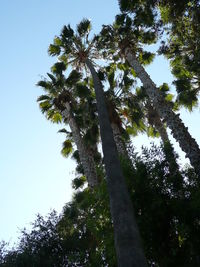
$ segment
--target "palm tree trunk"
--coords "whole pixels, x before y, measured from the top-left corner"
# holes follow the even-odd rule
[[[112,218],[113,219],[115,243],[117,258],[119,267],[139,267],[147,266],[146,260],[142,248],[139,233],[134,215],[131,199],[130,199],[124,177],[121,169],[116,146],[113,136],[105,101],[103,87],[93,66],[90,60],[87,58],[85,62],[92,75],[96,95],[98,115],[99,120],[103,151],[104,157],[108,190],[110,199],[110,206]]]
[[[73,138],[78,150],[81,162],[83,166],[84,172],[86,176],[88,183],[89,187],[93,188],[94,187],[98,185],[98,177],[97,175],[95,163],[93,158],[90,154],[85,145],[83,142],[83,140],[80,133],[80,130],[72,114],[70,105],[67,101],[64,105],[65,105],[65,109],[62,111],[62,115],[67,121],[71,129]]]
[[[179,165],[177,164],[177,160],[173,145],[171,143],[168,136],[167,131],[164,126],[163,122],[162,122],[160,117],[158,113],[153,107],[150,102],[148,100],[145,106],[147,110],[148,115],[149,123],[155,126],[156,130],[159,132],[161,139],[163,143],[165,155],[167,160],[169,164],[169,170],[172,176],[173,175],[178,174],[180,175],[179,169]]]
[[[170,142],[168,136],[167,132],[163,124],[160,119],[160,118],[155,122],[155,126],[160,135],[161,138],[163,143]]]
[[[123,155],[121,156],[126,157],[128,156],[127,153],[125,144],[123,140],[122,139],[120,130],[117,124],[111,122],[111,125],[113,133],[114,140],[116,144],[117,150],[119,155]]]
[[[147,114],[148,120],[150,125],[154,125],[156,129],[160,135],[161,139],[163,143],[170,142],[169,139],[168,134],[160,117],[158,113],[153,107],[150,102],[151,101],[147,101],[147,103],[145,105],[146,111],[147,109]]]
[[[143,67],[138,61],[133,53],[130,48],[125,48],[125,57],[129,64],[133,67],[136,74],[143,84],[147,94],[153,103],[153,104],[160,116],[160,117],[164,119],[171,130],[173,137],[178,141],[181,148],[186,154],[186,157],[188,157],[198,176],[200,177],[200,149],[196,141],[190,134],[182,121],[179,116],[179,114],[175,114],[172,109],[170,105],[166,101],[164,97],[160,91],[159,91],[154,83]]]

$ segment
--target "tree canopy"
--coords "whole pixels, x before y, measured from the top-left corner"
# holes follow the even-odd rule
[[[178,267],[199,266],[200,235],[200,148],[179,115],[178,110],[183,106],[191,111],[197,106],[200,82],[200,49],[199,45],[200,11],[200,2],[195,0],[191,1],[154,0],[148,1],[118,0],[121,11],[111,25],[103,25],[100,33],[90,38],[91,22],[85,18],[73,30],[70,24],[64,26],[59,36],[55,37],[48,50],[49,55],[57,58],[47,76],[37,83],[46,93],[37,98],[40,109],[51,122],[65,124],[59,132],[66,135],[61,152],[66,158],[70,155],[77,163],[76,174],[72,182],[74,193],[72,200],[64,206],[62,214],[58,215],[53,211],[45,218],[38,214],[30,231],[22,230],[18,244],[10,250],[3,241],[0,247],[0,266],[25,266],[90,266],[163,267],[174,266]],[[166,81],[158,88],[144,68],[152,63],[157,54],[149,50],[149,46],[156,43],[159,48],[157,53],[165,55],[170,62],[172,73],[175,79],[173,83],[176,87],[176,96],[172,94]],[[161,144],[157,147],[153,143],[149,149],[143,147],[140,154],[136,153],[134,146],[134,136],[144,133],[152,137],[161,137]],[[179,143],[181,148],[189,159],[192,166],[179,166],[177,153],[171,143],[167,128],[171,129],[171,134]]]

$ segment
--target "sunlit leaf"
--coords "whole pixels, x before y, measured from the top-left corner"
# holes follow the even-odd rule
[[[71,140],[67,139],[63,144],[63,149],[62,147],[61,154],[65,157],[67,157],[72,153],[73,149],[72,143]]]

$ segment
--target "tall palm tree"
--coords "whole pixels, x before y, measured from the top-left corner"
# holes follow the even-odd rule
[[[86,67],[90,71],[93,81],[95,92],[102,144],[106,173],[107,184],[110,200],[110,208],[113,221],[116,251],[119,266],[142,266],[147,266],[146,260],[141,246],[141,242],[134,215],[132,205],[120,165],[119,158],[118,158],[116,145],[114,141],[113,134],[109,119],[105,101],[103,87],[94,66],[93,60],[98,58],[98,53],[94,46],[94,39],[89,41],[89,34],[91,27],[90,21],[85,19],[77,25],[77,29],[76,34],[69,25],[64,27],[61,33],[61,36],[54,39],[54,44],[50,45],[49,50],[50,55],[61,55],[58,59],[63,60],[67,59],[68,63],[73,67],[78,68]]]
[[[125,87],[130,87],[133,83],[133,81],[129,82],[128,86],[125,81],[127,77],[125,72],[119,72],[119,70],[115,64],[110,64],[110,65],[104,68],[104,79],[108,82],[109,86],[108,90],[105,93],[106,104],[113,133],[114,140],[116,144],[118,153],[120,155],[124,158],[128,159],[128,155],[126,147],[127,140],[125,140],[124,135],[125,137],[126,130],[123,125],[124,124],[123,119],[122,113],[123,107],[122,109],[123,104],[120,97],[118,96],[119,92],[121,94],[122,87],[125,91]],[[126,139],[127,139],[128,135],[127,133],[126,135]],[[117,73],[118,75],[115,74]]]
[[[172,72],[176,79],[173,83],[176,87],[177,95],[177,102],[190,110],[197,106],[199,101],[200,86],[199,63],[200,56],[199,52],[200,46],[200,39],[199,35],[200,27],[200,1],[194,0],[186,0],[182,1],[170,0],[152,0],[146,1],[124,0],[119,0],[119,5],[122,12],[127,12],[133,15],[132,19],[136,25],[139,21],[146,25],[146,27],[157,28],[162,34],[159,39],[164,36],[159,49],[159,53],[164,54],[170,61]]]
[[[40,86],[48,93],[38,98],[39,103],[40,101],[40,106],[43,112],[47,113],[47,117],[51,119],[55,117],[56,113],[58,117],[60,113],[65,123],[69,125],[72,132],[72,136],[75,143],[77,147],[79,154],[80,160],[83,166],[84,172],[86,176],[88,183],[89,187],[92,188],[98,185],[98,177],[95,163],[94,159],[89,150],[86,146],[81,135],[79,127],[74,117],[72,109],[72,104],[74,101],[73,96],[68,87],[71,82],[72,77],[76,73],[74,72],[69,75],[68,79],[64,79],[61,74],[56,76],[49,73],[50,81],[44,80],[38,82],[38,86]],[[77,80],[80,78],[77,72]]]
[[[99,48],[101,48],[105,57],[114,57],[116,60],[120,58],[126,60],[133,69],[138,78],[141,80],[147,94],[151,100],[160,117],[166,121],[167,125],[171,130],[173,137],[178,141],[181,148],[186,154],[199,177],[200,177],[200,148],[196,141],[190,134],[178,114],[175,114],[170,104],[167,103],[163,95],[152,80],[142,65],[143,59],[148,56],[148,54],[143,51],[141,47],[141,43],[152,43],[156,37],[155,31],[148,31],[139,26],[135,27],[132,22],[131,18],[124,14],[118,16],[116,21],[113,25],[103,26],[101,34],[97,39],[99,44]],[[152,56],[149,53],[149,58]]]

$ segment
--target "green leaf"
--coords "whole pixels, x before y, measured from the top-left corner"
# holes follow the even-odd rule
[[[49,56],[50,55],[52,56],[59,55],[61,51],[60,47],[56,45],[50,44],[49,48],[48,49]]]
[[[122,26],[125,20],[126,15],[124,14],[119,14],[121,15],[116,15],[115,21],[116,19],[116,24],[120,26],[121,24]]]
[[[52,85],[51,84],[51,83],[47,81],[42,80],[40,81],[36,84],[36,86],[40,86],[41,87],[45,90],[46,90],[50,89]]]
[[[163,83],[159,88],[160,90],[164,92],[168,92],[170,89],[168,84],[167,83]]]
[[[86,19],[83,19],[77,26],[77,32],[78,32],[80,36],[84,36],[84,35],[88,34],[91,29],[91,24],[90,20]]]
[[[52,99],[48,96],[46,95],[42,95],[37,98],[37,102],[44,101],[44,100],[48,100]]]
[[[118,69],[124,71],[126,70],[126,66],[124,64],[120,63],[118,63],[117,66]]]
[[[74,32],[70,25],[68,23],[68,26],[65,25],[62,30],[61,35],[63,39],[69,39],[73,37],[74,36]]]
[[[139,57],[140,63],[144,65],[148,65],[148,64],[152,63],[153,59],[155,58],[155,54],[150,52],[146,52],[146,51],[142,53],[140,53]]]
[[[81,84],[77,84],[76,89],[76,94],[80,97],[86,97],[90,95],[90,91],[87,86],[84,85],[80,83]]]
[[[61,46],[62,45],[62,41],[59,37],[55,37],[54,40],[54,45],[57,46]]]
[[[173,94],[167,94],[166,98],[165,96],[166,101],[167,101],[171,102],[173,99]]]
[[[133,68],[129,69],[131,70],[131,74],[135,77],[137,77],[137,76]]]
[[[47,74],[54,84],[56,82],[56,78],[54,77],[55,76],[49,73],[47,73]]]
[[[72,86],[78,82],[81,78],[82,77],[81,73],[76,70],[72,70],[67,79],[66,80],[66,84],[67,82],[68,86]]]
[[[46,100],[46,101],[40,103],[39,105],[41,109],[41,110],[43,113],[49,110],[52,106],[49,101]]]
[[[67,55],[63,54],[62,55],[58,57],[58,60],[65,63],[66,68],[67,66],[68,59]]]
[[[57,112],[53,114],[52,119],[51,117],[52,122],[57,123],[61,123],[62,121],[62,117],[60,113]]]
[[[69,132],[64,128],[59,130],[58,129],[58,133],[63,133],[68,134]]]
[[[87,180],[86,181],[86,176],[82,175],[81,177],[76,177],[78,178],[73,179],[72,183],[72,187],[76,190],[83,187]]]
[[[136,136],[137,134],[137,129],[133,127],[128,126],[126,129],[127,133],[132,136]]]
[[[110,72],[108,74],[108,80],[111,88],[114,88],[116,84],[115,79],[115,71],[111,68]]]
[[[64,157],[68,157],[72,152],[73,150],[72,141],[68,139],[63,143],[63,149],[62,147],[61,153]]]
[[[168,23],[170,15],[170,10],[167,6],[167,5],[164,6],[160,5],[159,10],[160,8],[161,17],[164,24]]]
[[[61,75],[63,71],[67,70],[66,69],[66,65],[62,62],[58,62],[54,64],[51,68],[51,70],[53,73]]]
[[[147,135],[150,137],[154,138],[155,137],[159,137],[159,133],[155,130],[156,129],[150,126],[147,128]]]

